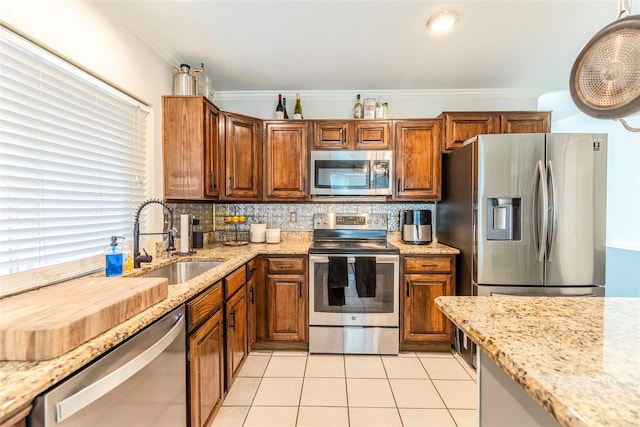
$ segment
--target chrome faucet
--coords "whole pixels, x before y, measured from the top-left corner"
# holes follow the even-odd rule
[[[173,212],[173,208],[169,207],[165,202],[159,199],[150,199],[143,202],[138,209],[135,216],[133,236],[134,238],[133,258],[134,268],[139,268],[141,262],[152,262],[152,256],[148,254],[146,250],[143,248],[145,255],[141,255],[139,251],[139,241],[140,235],[167,235],[167,246],[164,253],[175,250],[174,243]],[[169,226],[167,232],[151,233],[140,233],[139,226],[140,226],[139,221],[140,213],[144,207],[153,203],[160,204],[169,212]]]

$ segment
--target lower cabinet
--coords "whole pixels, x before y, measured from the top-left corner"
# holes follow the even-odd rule
[[[201,427],[210,425],[224,398],[224,336],[222,298],[222,283],[218,282],[187,304],[188,336],[187,340],[188,352],[188,386],[189,418],[191,427]]]
[[[308,301],[307,294],[306,267],[307,263],[305,257],[268,257],[267,262],[267,280],[266,284],[267,296],[267,339],[272,340],[306,342],[308,325],[307,316],[307,309]]]
[[[455,295],[455,255],[434,255],[432,256],[402,256],[401,310],[401,331],[400,350],[432,349],[437,350],[447,350],[453,342],[454,336],[453,324],[444,314],[437,309],[434,302],[435,298],[446,295]]]
[[[226,383],[225,387],[227,391],[230,389],[248,352],[247,346],[248,340],[247,317],[246,269],[244,265],[230,274],[224,279],[225,285],[225,315],[226,337]]]

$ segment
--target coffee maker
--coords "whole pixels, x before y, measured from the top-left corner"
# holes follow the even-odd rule
[[[430,244],[432,240],[432,218],[430,210],[406,210],[401,212],[401,222],[402,242],[409,244]]]

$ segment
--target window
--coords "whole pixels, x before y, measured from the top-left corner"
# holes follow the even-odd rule
[[[0,296],[5,295],[104,269],[104,252],[113,234],[131,240],[135,210],[147,195],[147,145],[149,121],[149,107],[83,70],[0,26]]]

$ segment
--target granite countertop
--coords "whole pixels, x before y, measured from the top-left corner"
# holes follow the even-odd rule
[[[564,426],[640,426],[640,373],[637,368],[640,351],[640,298],[532,297],[447,297],[436,298],[436,305],[518,384]]]
[[[220,265],[189,281],[181,284],[170,286],[168,298],[61,356],[51,360],[35,362],[29,361],[0,361],[0,421],[6,416],[25,405],[29,404],[32,399],[154,321],[198,294],[209,286],[260,254],[277,254],[307,255],[311,241],[284,241],[278,244],[252,244],[237,247],[215,244],[205,249],[200,249],[193,255],[155,261],[133,272],[125,273],[124,277],[134,277],[157,267],[177,261],[224,261]],[[402,254],[423,254],[427,255],[460,253],[457,249],[435,243],[428,245],[406,245],[390,238],[391,242],[399,248]]]

